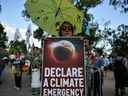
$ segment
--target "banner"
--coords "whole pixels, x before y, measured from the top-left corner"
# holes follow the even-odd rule
[[[84,56],[84,40],[80,38],[48,38],[44,40],[43,55],[42,74],[42,83],[41,96],[85,96],[85,81]]]

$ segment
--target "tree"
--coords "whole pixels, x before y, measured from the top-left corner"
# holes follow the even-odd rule
[[[2,9],[1,3],[0,6],[0,13]]]
[[[0,25],[0,48],[6,48],[7,47],[7,43],[8,39],[6,35],[6,31],[5,33],[4,28],[1,23]]]
[[[16,40],[15,42],[13,41],[11,41],[9,45],[10,45],[9,48],[9,52],[10,54],[14,54],[18,51],[25,53],[27,52],[26,43],[25,45],[25,40],[20,41]]]
[[[0,48],[0,59],[1,61],[4,57],[8,57],[8,51],[2,48]]]
[[[119,25],[117,29],[118,31],[117,35],[115,39],[113,39],[113,50],[119,53],[119,54],[126,55],[128,54],[128,25],[120,24],[122,25]]]
[[[6,35],[6,31],[5,33],[4,28],[2,25],[2,24],[0,24],[0,60],[4,57],[8,55],[7,50],[5,50],[7,47],[7,43],[8,39]]]
[[[26,21],[29,21],[30,20],[30,16],[25,8],[22,12],[22,16],[24,17]]]
[[[83,36],[88,39],[89,39],[90,43],[91,44],[92,44],[96,41],[99,40],[99,37],[95,36],[96,31],[98,28],[98,24],[93,22],[92,22],[94,18],[93,15],[93,14],[88,13],[88,9],[95,7],[100,4],[101,4],[103,0],[71,0],[71,1],[78,9],[84,13],[83,28],[82,33],[81,34],[77,34]],[[86,31],[89,30],[89,33],[90,35],[87,34]]]
[[[121,12],[126,13],[128,12],[128,0],[110,0],[110,3],[109,4],[113,6],[115,9],[119,9]]]
[[[0,13],[2,10],[2,5],[0,1]]]
[[[95,7],[99,4],[102,3],[103,0],[70,0],[77,8],[84,11],[85,13],[87,9],[88,10],[90,8]]]
[[[34,38],[39,39],[37,40],[41,40],[44,32],[43,31],[40,27],[34,31]]]
[[[106,28],[106,26],[102,31],[101,29],[98,33],[100,38],[99,40],[101,41],[102,39],[104,43],[103,45],[104,49],[107,45],[108,47],[108,44],[111,45],[112,49],[112,51],[117,53],[125,55],[128,54],[128,25],[120,24],[122,25],[120,25],[115,29],[109,28],[111,27]]]

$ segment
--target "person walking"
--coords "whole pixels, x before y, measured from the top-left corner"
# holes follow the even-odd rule
[[[104,61],[103,56],[102,58],[103,53],[102,49],[97,49],[96,52],[96,63],[94,65],[94,72],[93,77],[94,75],[93,80],[94,84],[93,82],[93,87],[94,93],[93,91],[93,96],[103,96],[103,92],[102,88],[103,82],[103,73]]]
[[[16,52],[15,59],[13,61],[12,67],[14,75],[15,85],[15,87],[14,88],[18,90],[20,90],[21,86],[22,74],[22,64],[24,64],[24,62],[23,57],[22,59],[20,54],[22,54],[20,52]]]
[[[127,70],[126,69],[123,63],[123,58],[121,54],[120,53],[116,53],[118,54],[113,58],[115,58],[113,63],[113,67],[115,82],[115,95],[118,96],[124,96],[125,92],[124,82],[125,78],[125,74]]]
[[[3,59],[1,59],[0,62],[0,84],[2,84],[2,80],[1,79],[3,71],[5,66],[4,67]]]

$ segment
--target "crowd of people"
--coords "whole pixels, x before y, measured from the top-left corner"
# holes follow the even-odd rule
[[[118,53],[114,54],[113,59],[113,63],[112,61],[113,65],[113,69],[115,81],[115,92],[116,96],[121,96],[119,95],[124,96],[125,92],[125,87],[128,87],[128,58],[122,54],[120,53],[116,54]]]
[[[2,74],[5,68],[8,66],[11,71],[11,74],[13,75],[14,85],[15,83],[14,87],[16,90],[20,90],[22,86],[21,87],[22,83],[22,73],[25,72],[29,71],[30,63],[31,62],[28,63],[27,61],[29,60],[26,60],[25,54],[22,52],[18,51],[14,54],[12,54],[8,56],[4,57],[2,57],[4,58],[0,60],[0,76],[1,78],[3,74]],[[2,79],[0,83],[2,84]]]
[[[104,53],[102,49],[97,49],[96,52],[91,53],[88,54],[89,64],[91,67],[87,69],[91,71],[90,74],[86,74],[90,76],[91,76],[91,81],[88,92],[89,96],[92,96],[91,94],[93,94],[93,96],[98,96],[103,96],[103,89],[102,87],[104,78],[108,75],[107,74],[108,70],[113,72],[115,83],[115,96],[124,96],[126,92],[125,91],[125,87],[128,87],[128,60],[127,56],[122,55],[117,52],[115,53],[110,54],[112,55],[106,55],[108,54]],[[92,91],[89,90],[91,89]],[[95,55],[93,54],[95,53]]]

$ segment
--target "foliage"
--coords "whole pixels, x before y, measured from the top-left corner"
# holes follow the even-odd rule
[[[104,0],[70,0],[74,5],[75,3],[75,5],[79,10],[83,10],[84,12],[88,9],[94,7],[95,7],[103,1]]]
[[[126,13],[128,12],[128,0],[110,0],[110,5],[112,5],[115,9],[119,9],[121,12]]]
[[[43,31],[40,27],[34,31],[34,38],[39,39],[37,40],[41,40],[43,33]]]
[[[0,48],[0,60],[4,58],[2,57],[8,57],[8,53],[7,50],[6,50],[2,48]]]
[[[39,55],[33,58],[32,68],[39,68],[40,67],[42,63],[42,58],[40,53]]]
[[[93,44],[95,41],[99,40],[99,36],[98,38],[95,34],[98,27],[99,26],[95,27],[96,23],[95,24],[91,22],[90,24],[90,21],[93,21],[94,17],[93,18],[93,14],[89,14],[88,11],[89,8],[91,8],[95,7],[99,4],[101,4],[103,0],[71,0],[72,2],[73,3],[74,3],[77,8],[83,12],[84,12],[84,17],[86,20],[86,22],[83,22],[83,31],[80,35],[79,33],[78,36],[81,35],[88,39],[89,39],[90,42],[88,43]],[[91,28],[89,28],[90,36],[86,34],[87,26],[90,25],[91,25]],[[88,24],[85,24],[86,23]]]
[[[28,53],[26,57],[26,59],[30,60],[32,65],[32,68],[39,68],[41,66],[42,62],[42,58],[41,49],[40,49],[36,47],[35,47],[31,50],[32,51]]]
[[[8,46],[6,46],[8,39],[6,35],[6,31],[5,33],[4,28],[1,23],[0,25],[0,48],[6,48]]]
[[[104,30],[100,30],[98,34],[99,34],[100,40],[103,40],[104,42],[104,49],[109,43],[111,45],[113,52],[116,52],[124,55],[128,54],[128,25],[120,24],[122,25],[120,25],[115,29],[110,28],[108,27],[109,28],[104,28]]]
[[[29,21],[30,20],[30,16],[25,8],[22,12],[22,16],[24,17],[26,21]]]
[[[2,10],[2,5],[0,3],[0,13]]]
[[[14,54],[18,51],[25,53],[27,52],[26,45],[24,40],[20,41],[16,40],[15,42],[13,41],[10,42],[9,52],[10,54]]]
[[[4,57],[8,57],[8,53],[7,50],[5,50],[7,47],[7,43],[8,39],[6,35],[6,31],[5,33],[4,28],[1,23],[0,25],[0,60]]]
[[[119,54],[126,55],[128,54],[128,25],[120,24],[122,25],[119,25],[117,29],[118,31],[117,35],[115,39],[113,39],[113,50],[119,53]]]

